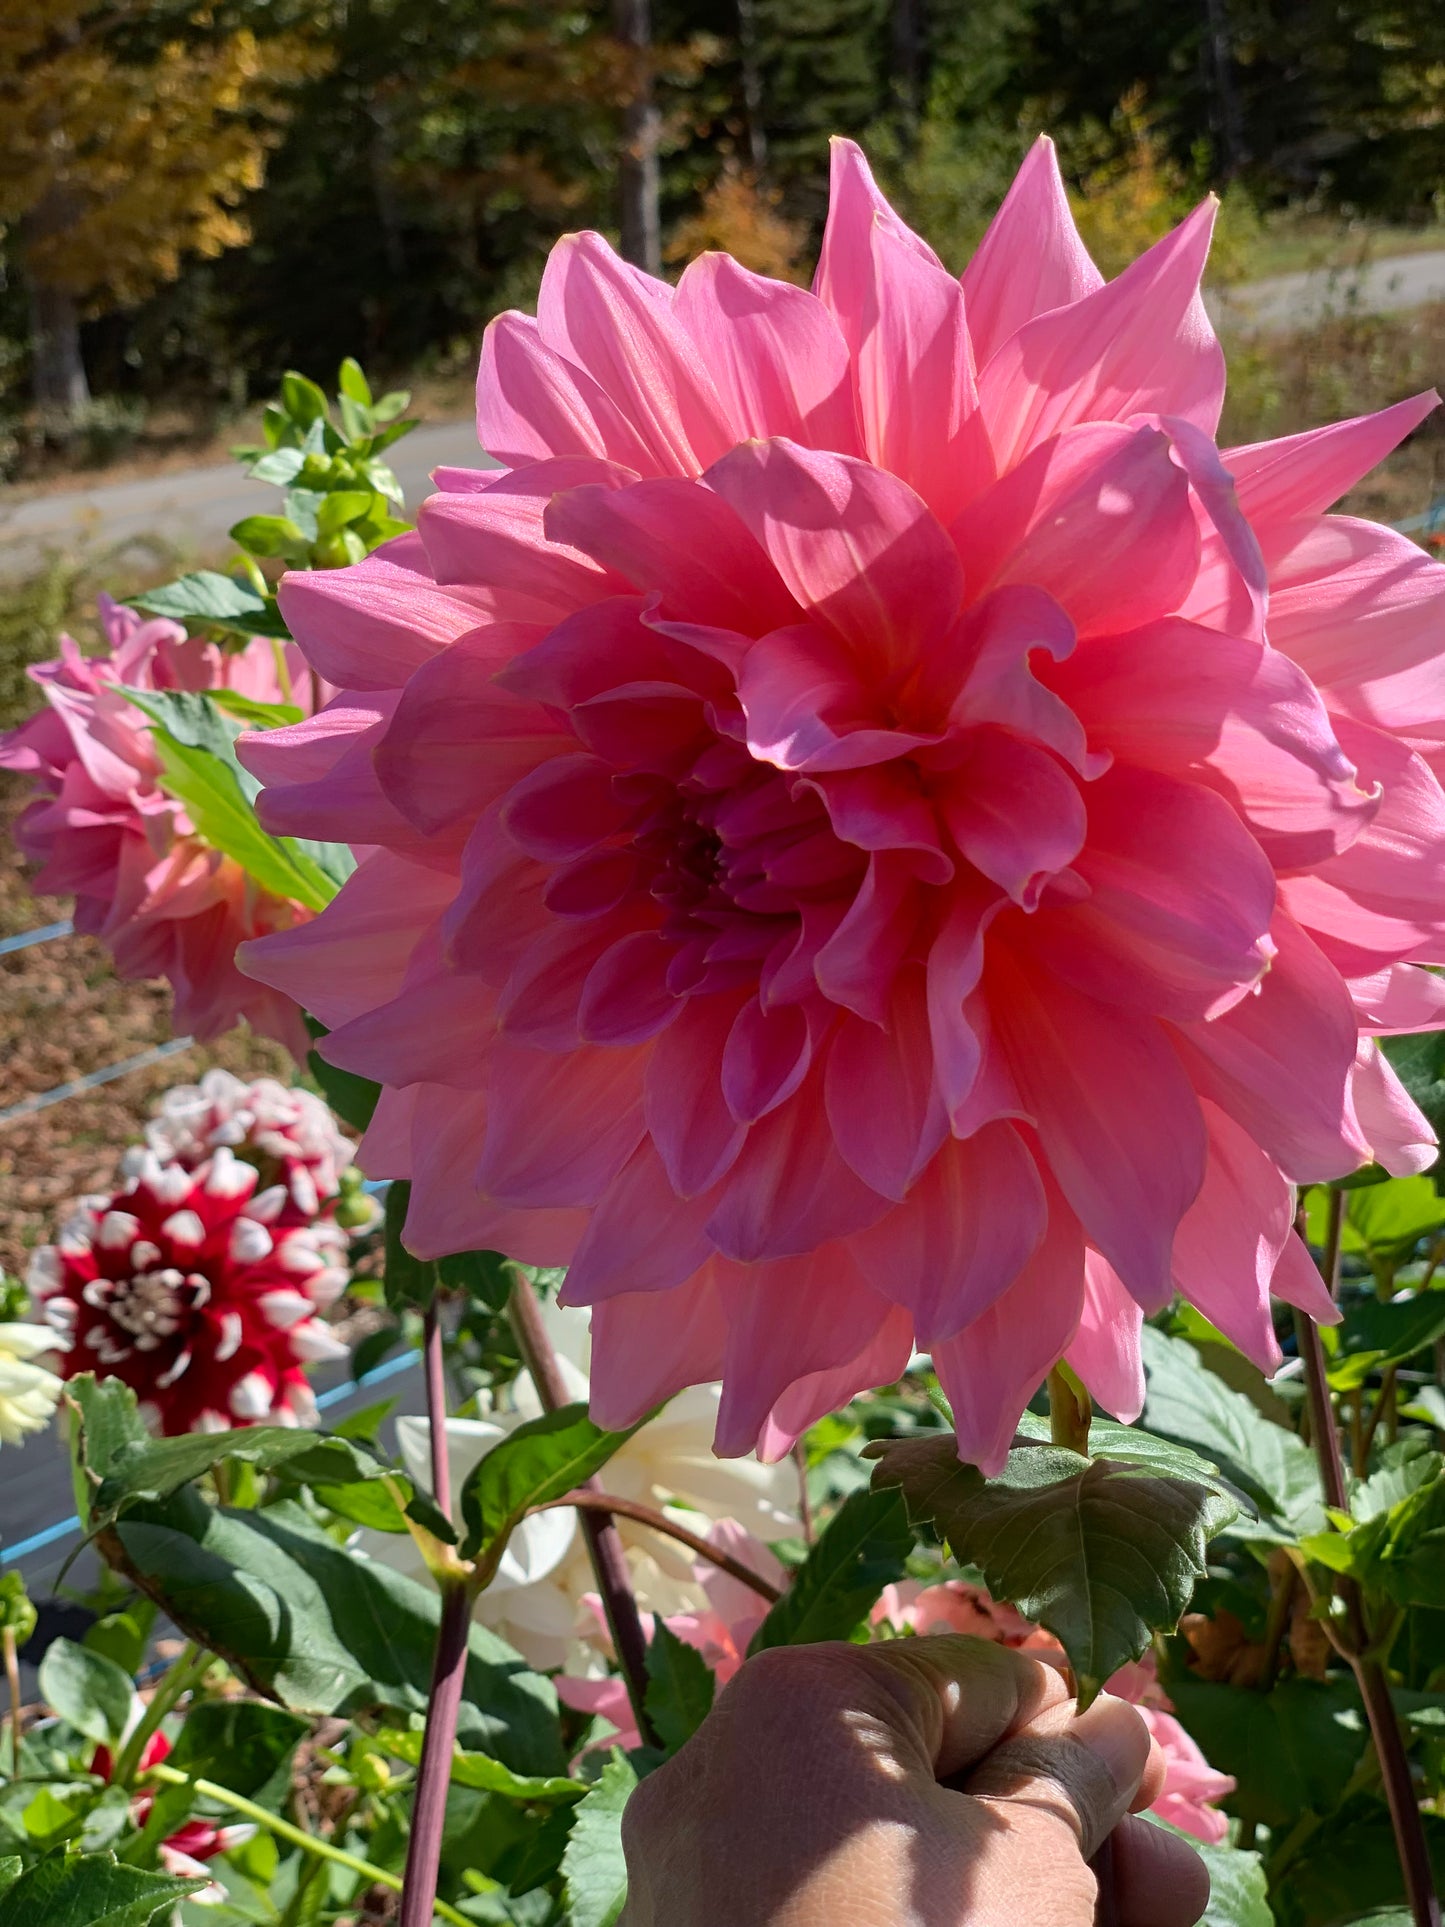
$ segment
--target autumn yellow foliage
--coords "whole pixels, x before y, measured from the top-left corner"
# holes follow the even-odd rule
[[[162,8],[146,0],[0,0],[0,222],[17,231],[26,274],[32,281],[66,293],[95,312],[136,301],[178,273],[184,254],[217,255],[249,238],[241,203],[262,182],[266,155],[285,116],[285,88],[324,65],[314,47],[294,32],[260,38],[248,29],[220,31],[206,9]]]
[[[808,278],[799,263],[808,237],[805,225],[786,219],[779,211],[780,192],[760,185],[752,175],[734,167],[726,167],[705,192],[696,212],[677,223],[663,256],[668,263],[683,263],[708,250],[726,251],[752,271],[783,280],[800,281]]]

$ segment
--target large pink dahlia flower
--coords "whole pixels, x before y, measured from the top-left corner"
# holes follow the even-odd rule
[[[482,1245],[569,1269],[567,1298],[594,1309],[593,1411],[619,1426],[687,1383],[722,1378],[717,1450],[775,1455],[808,1423],[928,1348],[954,1405],[964,1455],[996,1467],[1028,1397],[1061,1354],[1119,1416],[1140,1409],[1139,1321],[1180,1289],[1266,1367],[1277,1362],[1268,1293],[1330,1312],[1291,1229],[1291,1181],[1428,1164],[1434,1145],[1373,1038],[1442,1021],[1442,984],[1414,965],[1445,953],[1444,571],[1396,534],[1322,512],[1428,412],[1430,397],[1281,443],[1217,452],[1224,365],[1198,295],[1212,212],[1205,206],[1106,286],[1076,236],[1050,145],[1036,146],[961,282],[889,210],[856,147],[838,142],[823,255],[811,294],[704,255],[674,289],[634,271],[589,233],[555,247],[533,319],[504,314],[487,329],[478,387],[479,437],[507,473],[441,472],[415,532],[346,571],[289,577],[281,599],[309,662],[345,690],[315,721],[249,741],[271,828],[377,846],[318,921],[250,947],[246,965],[329,1024],[328,1056],[386,1085],[361,1163],[414,1181],[408,1239],[423,1255]]]
[[[175,1028],[205,1039],[229,1030],[242,1018],[303,1058],[310,1042],[295,1003],[240,973],[233,960],[239,942],[304,920],[310,912],[258,889],[236,862],[198,840],[183,809],[162,789],[147,720],[123,695],[123,689],[193,691],[225,686],[261,702],[282,701],[272,643],[258,638],[236,655],[188,638],[180,624],[163,618],[148,619],[102,595],[99,610],[108,649],[88,658],[69,635],[59,637],[59,658],[29,670],[45,695],[45,706],[15,730],[0,733],[0,766],[30,776],[37,794],[18,817],[14,835],[23,854],[40,866],[36,891],[74,897],[74,927],[104,943],[121,978],[165,977],[173,987]]]

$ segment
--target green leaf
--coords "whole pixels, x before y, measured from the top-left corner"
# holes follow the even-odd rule
[[[310,1729],[308,1720],[274,1705],[250,1699],[201,1700],[190,1706],[166,1765],[193,1778],[205,1778],[269,1809],[281,1807],[290,1795],[290,1766],[297,1747]],[[187,1819],[196,1799],[192,1788],[163,1784],[156,1786],[154,1804],[144,1829],[151,1840],[164,1839]]]
[[[661,1617],[657,1618],[647,1652],[647,1684],[644,1705],[660,1741],[669,1753],[675,1752],[691,1737],[711,1710],[716,1690],[716,1681],[701,1652],[676,1636]]]
[[[413,1306],[424,1311],[431,1303],[439,1284],[435,1261],[418,1259],[404,1244],[405,1223],[411,1195],[410,1180],[393,1180],[387,1190],[385,1201],[385,1238],[383,1279],[387,1303],[394,1311]]]
[[[304,711],[295,704],[261,702],[233,689],[219,688],[207,692],[212,702],[225,713],[252,729],[272,729],[303,721]]]
[[[204,1879],[182,1879],[117,1863],[110,1854],[52,1855],[29,1870],[0,1897],[0,1927],[70,1927],[143,1927],[209,1883]]]
[[[373,404],[373,413],[379,422],[390,423],[403,414],[411,402],[411,392],[407,390],[389,391]]]
[[[515,1274],[507,1259],[500,1253],[488,1251],[470,1251],[449,1256],[438,1261],[438,1272],[442,1285],[449,1290],[462,1291],[494,1315],[505,1311],[515,1282]]]
[[[274,450],[262,456],[247,469],[247,477],[262,483],[284,486],[289,485],[302,467],[305,457],[299,448],[286,448]]]
[[[907,1509],[898,1491],[891,1489],[862,1489],[851,1493],[817,1539],[783,1596],[773,1605],[748,1647],[751,1654],[772,1646],[848,1638],[867,1616],[886,1586],[902,1578],[914,1540]]]
[[[1445,1030],[1415,1035],[1383,1037],[1379,1040],[1385,1054],[1412,1099],[1425,1115],[1438,1136],[1445,1136]]]
[[[189,573],[168,584],[131,596],[131,604],[147,613],[199,625],[214,627],[248,637],[255,634],[289,639],[289,631],[279,613],[274,597],[262,595],[248,582],[215,571],[206,570]]]
[[[0,1894],[6,1892],[20,1876],[24,1869],[24,1860],[19,1856],[0,1857]]]
[[[1149,1811],[1142,1817],[1187,1844],[1201,1857],[1210,1875],[1210,1897],[1207,1909],[1197,1927],[1274,1927],[1275,1918],[1268,1901],[1268,1883],[1260,1855],[1221,1844],[1205,1843],[1164,1821]]]
[[[518,1801],[554,1805],[581,1801],[589,1790],[584,1783],[560,1776],[538,1776],[518,1774],[487,1754],[458,1749],[454,1755],[449,1777],[452,1784],[496,1794]],[[376,1733],[377,1743],[399,1759],[415,1767],[420,1764],[424,1734],[420,1731],[383,1728]]]
[[[460,1496],[465,1529],[462,1557],[485,1562],[498,1560],[511,1534],[530,1508],[562,1497],[596,1473],[636,1429],[612,1433],[596,1426],[588,1416],[585,1403],[573,1403],[520,1425],[485,1454],[469,1473]]]
[[[23,1647],[32,1635],[38,1622],[38,1614],[27,1593],[23,1575],[13,1568],[0,1574],[0,1627],[12,1633],[17,1647]]]
[[[1358,1693],[1350,1677],[1320,1682],[1293,1676],[1264,1693],[1200,1679],[1183,1667],[1174,1666],[1164,1682],[1180,1719],[1216,1770],[1233,1775],[1238,1786],[1225,1805],[1243,1819],[1274,1828],[1292,1827],[1305,1811],[1329,1814],[1337,1807],[1366,1747],[1368,1733]]]
[[[73,1481],[78,1513],[88,1526],[95,1493],[106,1478],[129,1453],[150,1444],[150,1434],[139,1415],[136,1394],[118,1378],[98,1379],[86,1372],[66,1382],[63,1398],[75,1418],[71,1430]]]
[[[333,535],[347,524],[359,520],[380,505],[376,494],[370,490],[348,490],[336,490],[323,498],[317,510],[318,535],[323,538]]]
[[[1199,1451],[1255,1502],[1263,1517],[1258,1521],[1241,1518],[1230,1528],[1235,1537],[1292,1539],[1300,1532],[1318,1529],[1324,1522],[1323,1502],[1314,1455],[1298,1436],[1266,1418],[1245,1394],[1232,1389],[1203,1365],[1195,1348],[1185,1340],[1170,1338],[1146,1325],[1141,1333],[1148,1391],[1142,1421],[1147,1431]]]
[[[1345,1927],[1345,1923],[1371,1921],[1371,1927],[1382,1927],[1377,1915],[1405,1899],[1400,1863],[1387,1810],[1382,1801],[1351,1801],[1343,1814],[1311,1836],[1307,1848],[1291,1860],[1285,1882],[1289,1898],[1290,1920],[1302,1927]],[[1445,1819],[1425,1811],[1420,1817],[1437,1891],[1445,1887]]]
[[[255,556],[284,559],[294,565],[304,566],[308,556],[309,538],[290,516],[268,515],[252,515],[241,519],[228,530],[230,538],[238,547]]]
[[[616,1752],[578,1808],[562,1862],[571,1927],[614,1927],[626,1904],[627,1878],[621,1838],[621,1824],[624,1807],[638,1781],[634,1769]]]
[[[1345,1215],[1372,1257],[1395,1259],[1406,1255],[1421,1239],[1445,1227],[1445,1202],[1427,1176],[1395,1177],[1380,1184],[1349,1192]]]
[[[100,1529],[137,1505],[161,1502],[220,1463],[249,1465],[259,1472],[272,1472],[284,1467],[301,1482],[336,1486],[394,1476],[389,1468],[352,1440],[281,1427],[254,1426],[207,1434],[199,1433],[150,1440],[128,1452],[113,1471],[104,1478],[95,1497],[91,1523]]]
[[[323,1094],[337,1116],[358,1131],[365,1131],[369,1126],[381,1093],[380,1085],[331,1064],[320,1053],[319,1049],[314,1048],[307,1054],[307,1067],[320,1086]],[[311,1035],[318,1043],[329,1034],[326,1028],[307,1012],[304,1020]]]
[[[1016,1445],[998,1478],[986,1481],[976,1468],[958,1462],[955,1439],[944,1434],[870,1446],[881,1461],[874,1474],[875,1489],[901,1488],[913,1522],[934,1521],[960,1563],[978,1568],[991,1595],[1044,1625],[1061,1641],[1075,1673],[1081,1701],[1087,1704],[1114,1670],[1143,1653],[1154,1631],[1174,1629],[1204,1572],[1206,1543],[1237,1515],[1237,1505],[1222,1489],[1158,1471],[1157,1441],[1150,1441],[1142,1462],[1086,1458],[1062,1448],[1032,1444]]]
[[[89,1649],[113,1661],[131,1678],[144,1666],[155,1615],[150,1601],[139,1600],[130,1610],[106,1614],[95,1622],[85,1634],[83,1643]]]
[[[348,356],[341,362],[338,373],[338,388],[340,393],[347,396],[360,406],[370,408],[372,401],[372,391],[361,367],[355,358]]]
[[[1410,1297],[1384,1301],[1371,1297],[1347,1306],[1340,1326],[1322,1330],[1329,1357],[1329,1380],[1335,1389],[1355,1389],[1374,1373],[1409,1360],[1445,1334],[1445,1290],[1432,1290]]]
[[[159,1507],[138,1507],[98,1537],[105,1558],[166,1611],[184,1634],[216,1652],[258,1692],[301,1714],[379,1717],[398,1727],[427,1707],[439,1611],[438,1594],[379,1563],[361,1560],[339,1545],[296,1504],[285,1502],[239,1513],[210,1506],[187,1488]],[[563,1772],[554,1690],[496,1635],[472,1625],[458,1736],[463,1746],[486,1752],[521,1773],[551,1775]]]
[[[1352,1576],[1369,1589],[1384,1593],[1402,1607],[1445,1608],[1445,1460],[1432,1452],[1410,1463],[1416,1483],[1398,1500],[1346,1533],[1334,1531],[1306,1536],[1300,1546],[1307,1556],[1331,1569]]]
[[[124,1731],[136,1698],[133,1680],[117,1664],[100,1653],[61,1637],[51,1644],[42,1660],[38,1677],[41,1695],[54,1711],[72,1727],[97,1743],[115,1747]]]
[[[296,371],[287,371],[282,377],[280,401],[288,416],[303,428],[324,422],[328,409],[327,397],[317,384]]]

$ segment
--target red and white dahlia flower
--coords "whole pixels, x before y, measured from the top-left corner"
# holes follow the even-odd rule
[[[294,1002],[240,973],[233,958],[239,942],[304,921],[309,911],[257,889],[237,863],[198,840],[182,807],[163,791],[147,719],[122,695],[122,689],[196,691],[225,686],[261,702],[282,701],[272,643],[259,637],[237,655],[189,639],[180,623],[146,618],[102,595],[99,606],[108,651],[86,657],[71,636],[59,637],[60,658],[28,670],[45,695],[45,706],[23,724],[0,735],[0,766],[31,776],[37,794],[15,822],[15,839],[24,856],[41,866],[33,884],[38,893],[73,896],[75,928],[105,944],[122,979],[165,977],[173,988],[175,1029],[210,1039],[243,1019],[302,1058],[310,1043]]]
[[[287,1224],[288,1190],[280,1183],[258,1192],[258,1172],[223,1146],[193,1173],[147,1153],[119,1193],[82,1199],[53,1246],[41,1247],[32,1257],[28,1283],[46,1321],[69,1346],[56,1367],[66,1379],[85,1371],[120,1378],[135,1391],[147,1421],[166,1436],[255,1424],[310,1423],[316,1404],[303,1368],[309,1363],[348,1355],[319,1315],[346,1287],[346,1234],[330,1221]]]
[[[178,1878],[208,1878],[209,1885],[187,1897],[192,1904],[214,1905],[224,1903],[229,1898],[224,1887],[210,1876],[206,1863],[251,1839],[257,1830],[253,1823],[219,1826],[208,1820],[192,1817],[164,1839],[156,1850],[163,1870]],[[137,1768],[141,1773],[166,1760],[174,1749],[168,1736],[159,1730],[150,1737],[140,1755]],[[138,1828],[144,1828],[154,1804],[155,1795],[147,1789],[134,1794],[130,1803],[131,1818]],[[114,1759],[109,1747],[97,1746],[90,1762],[90,1771],[109,1785],[114,1771]],[[143,1709],[137,1696],[134,1719],[138,1721]]]
[[[416,530],[346,571],[289,576],[280,599],[310,664],[343,690],[316,719],[245,743],[271,829],[377,846],[317,921],[249,947],[245,965],[328,1024],[327,1057],[386,1086],[359,1160],[372,1174],[413,1179],[407,1239],[423,1255],[485,1245],[569,1270],[566,1298],[594,1309],[593,1412],[623,1426],[687,1383],[723,1379],[716,1449],[776,1456],[806,1425],[928,1348],[953,1405],[964,1456],[996,1468],[1028,1396],[1061,1355],[1119,1417],[1141,1409],[1140,1319],[1179,1289],[1267,1369],[1277,1364],[1268,1293],[1332,1314],[1292,1228],[1291,1182],[1429,1164],[1434,1142],[1374,1038],[1441,1022],[1445,985],[1415,965],[1445,955],[1445,571],[1395,533],[1323,512],[1428,413],[1433,397],[1270,445],[1216,449],[1225,367],[1198,293],[1213,211],[1206,205],[1106,286],[1075,233],[1050,144],[1036,146],[961,281],[887,207],[855,146],[838,142],[823,255],[811,293],[706,254],[672,288],[638,273],[591,233],[566,237],[549,257],[535,320],[508,313],[487,329],[478,386],[479,439],[507,472],[441,471]]]
[[[280,1182],[287,1196],[283,1220],[310,1219],[337,1198],[354,1150],[327,1104],[312,1092],[265,1077],[246,1082],[224,1069],[214,1068],[203,1074],[199,1084],[173,1087],[158,1102],[157,1113],[145,1126],[146,1147],[127,1152],[121,1161],[123,1174],[142,1169],[148,1151],[163,1164],[174,1163],[193,1171],[223,1145],[257,1168],[264,1187]]]

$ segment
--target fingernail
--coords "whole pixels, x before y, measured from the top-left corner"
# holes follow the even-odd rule
[[[1070,1730],[1071,1736],[1087,1747],[1104,1765],[1119,1795],[1126,1799],[1131,1798],[1139,1786],[1149,1755],[1149,1733],[1134,1708],[1129,1703],[1109,1694],[1100,1694],[1087,1710],[1074,1721]]]

